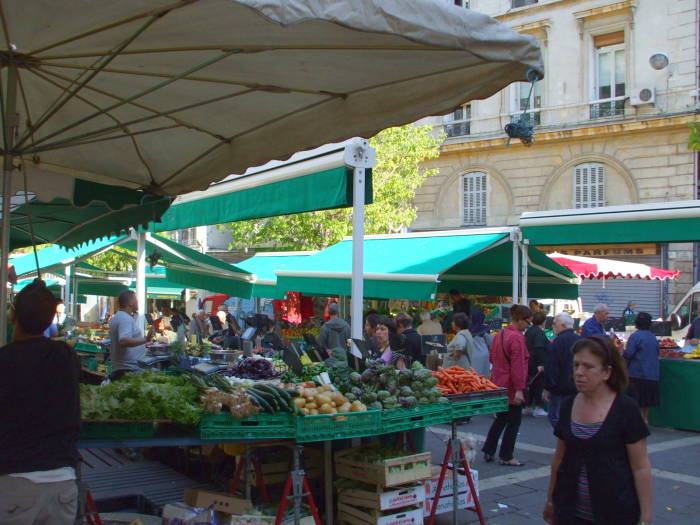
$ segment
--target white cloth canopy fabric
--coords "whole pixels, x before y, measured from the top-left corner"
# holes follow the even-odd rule
[[[527,70],[543,71],[540,52],[534,39],[520,34],[482,14],[433,0],[186,0],[156,3],[151,0],[36,0],[1,3],[7,31],[0,39],[3,85],[7,86],[9,63],[16,63],[19,79],[16,104],[19,127],[13,157],[23,157],[29,173],[29,190],[46,199],[50,187],[43,182],[56,174],[172,195],[206,188],[210,183],[273,159],[283,159],[298,151],[355,136],[370,136],[389,126],[412,122],[424,116],[444,114],[468,100],[488,97],[514,81],[524,80]]]
[[[654,267],[640,263],[633,263],[616,260],[577,256],[573,256],[554,252],[547,255],[552,259],[583,279],[596,279],[627,278],[647,280],[669,280],[676,279],[681,275],[679,271],[668,270]]]

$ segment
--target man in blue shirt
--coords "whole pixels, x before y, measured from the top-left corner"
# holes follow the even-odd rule
[[[605,331],[604,324],[608,319],[609,313],[608,305],[601,303],[594,307],[594,315],[585,322],[582,327],[582,337],[588,337],[595,336],[606,337],[607,335]]]

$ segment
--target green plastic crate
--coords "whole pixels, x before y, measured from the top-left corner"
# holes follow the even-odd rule
[[[153,437],[155,430],[155,423],[150,421],[138,422],[104,421],[84,421],[81,425],[81,439],[117,439],[140,438],[146,438]]]
[[[106,351],[102,346],[90,343],[82,342],[77,342],[74,347],[76,352],[93,353],[105,353]]]
[[[222,412],[218,414],[205,414],[200,422],[199,431],[200,438],[208,440],[225,439],[259,439],[282,438],[295,438],[295,427],[292,415],[286,412],[273,414],[262,413],[243,419],[234,418],[229,412]]]
[[[452,418],[452,405],[449,403],[436,403],[436,404],[391,410],[384,410],[382,416],[382,432],[386,433],[410,430],[451,422]]]
[[[456,419],[470,417],[483,414],[487,414],[508,411],[508,397],[498,397],[496,398],[477,399],[466,401],[459,401],[451,402],[452,406],[453,418]]]
[[[381,433],[381,423],[382,413],[378,410],[370,410],[362,412],[354,412],[331,415],[296,416],[296,442],[309,442],[372,436]]]

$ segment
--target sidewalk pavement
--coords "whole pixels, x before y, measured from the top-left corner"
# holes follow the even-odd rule
[[[550,472],[550,463],[556,442],[547,418],[524,416],[516,446],[515,457],[526,464],[522,467],[509,467],[483,461],[483,455],[479,450],[471,466],[479,471],[481,504],[488,525],[516,525],[545,524],[541,517],[546,496]],[[648,449],[653,471],[654,509],[654,523],[669,525],[688,525],[699,523],[700,503],[700,433],[688,432],[651,426],[651,435],[648,439]],[[426,450],[433,452],[433,464],[440,464],[443,458],[446,442],[451,432],[448,425],[428,428],[426,438]],[[476,416],[458,428],[461,434],[474,434],[480,450],[493,419],[492,415]],[[459,512],[459,525],[478,523],[475,512],[463,510]],[[452,512],[437,516],[436,525],[451,525]]]

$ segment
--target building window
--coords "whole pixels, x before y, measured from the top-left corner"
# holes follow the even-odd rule
[[[517,82],[512,85],[511,91],[512,95],[511,100],[511,112],[515,118],[520,116],[527,106],[528,108],[526,115],[531,124],[536,125],[540,125],[540,110],[542,106],[541,86],[541,82],[536,82],[531,93],[531,83],[527,82]]]
[[[594,37],[594,64],[592,98],[590,106],[590,118],[597,118],[624,115],[626,79],[624,32],[620,31],[615,33]]]
[[[487,214],[487,177],[486,173],[480,172],[472,172],[463,176],[463,225],[473,226],[485,225]]]
[[[200,244],[197,238],[196,233],[196,228],[189,228],[185,229],[177,230],[176,235],[176,241],[180,244],[196,249],[200,247]]]
[[[445,0],[449,3],[451,3],[456,6],[465,8],[469,9],[469,0]]]
[[[538,2],[538,0],[511,0],[512,8],[517,8],[535,4],[539,3]]]
[[[448,138],[451,137],[465,136],[470,134],[471,106],[472,105],[468,104],[461,107],[444,117],[445,126],[444,127]]]
[[[573,175],[574,183],[574,208],[592,208],[605,206],[605,170],[604,165],[597,163],[586,163],[575,166]]]

